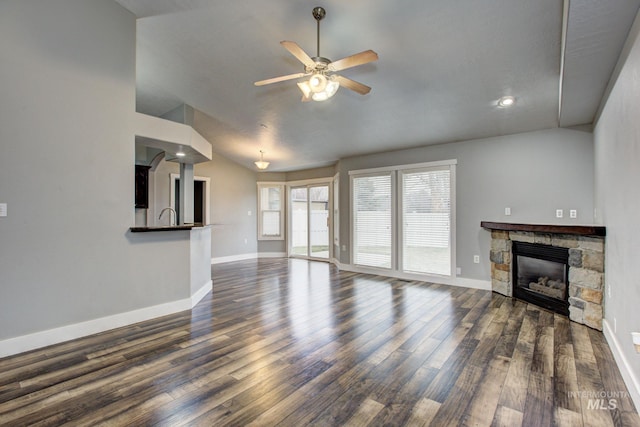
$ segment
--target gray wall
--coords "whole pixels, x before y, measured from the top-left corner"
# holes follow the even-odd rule
[[[625,379],[635,398],[636,406],[640,400],[640,356],[636,353],[631,340],[630,332],[640,332],[639,310],[640,304],[640,264],[637,259],[640,252],[640,199],[639,195],[640,181],[640,127],[638,123],[640,111],[640,23],[637,17],[622,57],[626,59],[595,128],[595,169],[597,222],[607,227],[605,266],[606,277],[605,308],[605,333],[613,334],[613,340],[608,340],[612,347],[617,347],[626,359],[625,368],[620,370],[628,375]]]
[[[195,175],[211,178],[210,207],[210,217],[212,226],[211,256],[215,258],[248,254],[255,254],[257,250],[257,222],[256,218],[257,196],[256,173],[236,163],[214,153],[211,161],[195,165]],[[170,173],[179,174],[179,164],[172,162],[167,162],[163,160],[151,175],[154,191],[152,197],[155,212],[159,213],[162,208],[170,206]],[[168,221],[168,216],[163,216],[163,223]],[[151,219],[157,222],[157,215]]]
[[[206,176],[211,178],[211,221],[213,225],[212,242],[212,257],[216,258],[241,254],[255,254],[257,250],[257,221],[256,217],[257,199],[256,173],[218,155],[214,153],[212,161],[196,165],[195,171],[197,176]]]
[[[127,231],[134,221],[134,138],[132,126],[135,102],[135,16],[113,1],[60,0],[38,1],[5,0],[0,3],[0,92],[2,96],[0,103],[0,202],[8,204],[8,217],[0,219],[0,340],[59,327],[189,297],[189,284],[180,277],[188,272],[188,241],[182,236],[134,236]],[[166,265],[182,265],[186,267],[172,269]],[[187,283],[184,289],[174,283]]]
[[[349,232],[350,220],[349,171],[361,169],[453,159],[457,159],[456,175],[457,179],[457,224],[457,266],[462,268],[462,277],[485,280],[490,280],[489,243],[491,234],[479,226],[481,221],[521,222],[574,224],[591,223],[593,218],[593,138],[591,133],[562,129],[556,129],[508,136],[453,143],[343,159],[337,164],[340,175],[340,243],[347,246],[347,251],[340,251],[340,262],[350,264]],[[578,209],[578,219],[568,219],[568,209]],[[555,209],[564,209],[566,217],[560,220],[555,217]],[[504,216],[504,207],[511,207],[512,216]],[[473,264],[473,257],[480,254],[480,264]]]

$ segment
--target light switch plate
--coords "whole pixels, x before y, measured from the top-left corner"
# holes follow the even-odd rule
[[[0,203],[0,217],[6,217],[7,215],[7,204],[5,203]]]
[[[563,210],[561,209],[557,209],[556,212],[556,218],[563,218]]]
[[[577,210],[573,209],[571,210],[570,211],[570,218],[574,219],[577,218]]]

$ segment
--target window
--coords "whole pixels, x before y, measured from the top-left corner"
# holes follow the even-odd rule
[[[284,236],[283,232],[284,226],[284,216],[283,212],[284,206],[284,184],[258,183],[258,226],[259,240],[283,240]]]
[[[455,225],[455,160],[350,172],[352,196],[352,262],[356,265],[389,269],[396,272],[430,275],[451,276],[455,258],[454,245]]]
[[[392,268],[392,175],[388,173],[382,175],[356,177],[352,178],[353,200],[353,219],[354,223],[353,240],[354,264],[383,268]]]

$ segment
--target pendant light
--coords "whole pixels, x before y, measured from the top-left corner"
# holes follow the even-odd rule
[[[262,170],[266,169],[269,165],[271,163],[264,161],[263,157],[264,151],[262,150],[260,150],[260,160],[255,162],[254,162],[257,168],[261,170]]]

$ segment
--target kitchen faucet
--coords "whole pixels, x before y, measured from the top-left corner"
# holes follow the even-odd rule
[[[173,213],[175,217],[175,224],[172,224],[171,222],[171,212],[170,214],[169,213],[170,217],[169,225],[177,225],[177,214],[175,210],[174,209],[170,207],[167,207],[162,209],[158,218],[158,220],[160,220],[162,216],[163,213],[167,210],[168,210]]]

